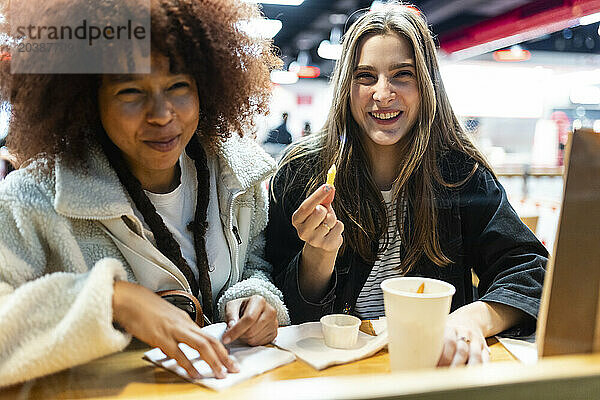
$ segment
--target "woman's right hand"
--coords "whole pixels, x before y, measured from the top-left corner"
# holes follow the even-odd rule
[[[306,199],[292,215],[292,225],[296,228],[299,238],[305,242],[300,259],[299,270],[299,284],[300,290],[306,299],[316,302],[324,295],[331,279],[338,251],[343,242],[342,233],[344,229],[343,223],[337,219],[331,204],[335,194],[335,190],[332,186],[324,184]]]
[[[223,366],[230,372],[240,372],[237,364],[229,355],[222,343],[215,338],[203,332],[200,328],[189,316],[186,312],[169,303],[147,288],[133,283],[118,280],[114,285],[114,291],[112,300],[113,308],[113,320],[135,337],[151,346],[160,348],[167,356],[176,360],[179,365],[185,369],[190,377],[199,379],[200,375],[179,347],[178,343],[184,343],[197,350],[202,358],[211,368],[217,378],[224,378]]]
[[[299,238],[305,242],[308,246],[330,253],[337,253],[343,242],[342,233],[344,229],[343,223],[337,219],[334,211],[331,205],[335,194],[335,189],[328,184],[324,184],[306,199],[292,215],[292,225],[296,228]]]

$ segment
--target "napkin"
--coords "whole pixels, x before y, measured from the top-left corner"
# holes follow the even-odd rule
[[[374,329],[376,335],[379,335],[385,331],[386,331],[387,327],[387,322],[386,317],[380,317],[376,320],[371,320],[371,323]]]
[[[193,380],[187,373],[175,360],[167,357],[159,348],[155,348],[145,353],[143,358],[158,366],[166,369],[193,383],[199,384],[218,391],[229,387],[262,373],[294,361],[295,357],[292,353],[275,348],[262,346],[252,347],[237,341],[226,346],[231,356],[239,363],[240,373],[228,373],[226,379],[216,379],[209,365],[200,358],[198,351],[181,342],[179,346],[189,360],[193,360],[193,364],[203,378]],[[226,323],[217,323],[201,329],[205,332],[221,340],[226,328]]]
[[[496,336],[496,338],[508,351],[520,361],[525,364],[534,364],[538,361],[537,346],[535,342],[529,339],[521,339],[521,340],[512,338]]]
[[[297,357],[318,370],[326,368],[333,365],[343,364],[362,359],[371,356],[383,348],[388,343],[387,330],[375,337],[359,331],[356,345],[350,349],[339,349],[331,348],[325,345],[320,322],[309,322],[303,324],[284,327],[279,329],[277,338],[273,342],[276,346],[294,353]]]

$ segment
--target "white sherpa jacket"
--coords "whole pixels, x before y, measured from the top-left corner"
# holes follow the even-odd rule
[[[142,224],[135,216],[128,198],[116,175],[99,149],[91,149],[87,171],[70,169],[58,160],[52,165],[42,159],[12,173],[0,185],[0,386],[13,384],[74,366],[125,348],[132,337],[112,327],[112,304],[113,284],[116,279],[138,282],[154,290],[175,288],[190,290],[183,274],[144,237]],[[230,300],[259,293],[276,308],[280,325],[290,324],[281,292],[270,282],[271,267],[264,259],[264,229],[266,225],[268,203],[263,181],[274,171],[274,162],[253,140],[234,136],[217,146],[216,155],[219,167],[217,186],[222,221],[232,260],[231,276],[218,302],[219,317],[223,318],[225,304]]]

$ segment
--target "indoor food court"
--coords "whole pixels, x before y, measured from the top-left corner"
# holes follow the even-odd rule
[[[600,399],[600,0],[113,0],[99,3],[82,0],[1,0],[0,5],[0,400],[17,399],[438,399]]]

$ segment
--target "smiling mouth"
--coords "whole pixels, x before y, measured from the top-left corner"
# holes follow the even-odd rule
[[[387,120],[392,119],[396,117],[402,113],[401,111],[397,111],[395,112],[388,112],[384,113],[372,112],[368,113],[371,115],[375,118],[383,120]]]
[[[151,141],[147,140],[143,142],[145,143],[149,146],[155,150],[163,152],[167,152],[170,151],[176,147],[178,143],[180,137],[179,135],[167,140]]]
[[[404,112],[402,111],[397,111],[393,112],[387,112],[383,113],[379,112],[368,112],[368,113],[375,122],[383,124],[388,124],[392,123],[396,121],[402,116]]]

